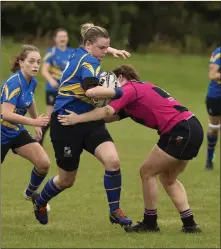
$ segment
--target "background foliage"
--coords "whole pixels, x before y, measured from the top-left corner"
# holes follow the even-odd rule
[[[59,27],[64,27],[70,32],[70,45],[74,47],[78,46],[80,38],[79,33],[79,28],[80,24],[91,21],[108,29],[112,40],[112,46],[118,46],[139,52],[177,52],[200,53],[206,53],[211,52],[211,47],[217,46],[220,41],[220,2],[209,1],[207,2],[109,2],[93,2],[95,1],[79,2],[74,1],[68,2],[51,1],[39,2],[1,2],[2,14],[2,36],[13,36],[16,41],[24,41],[24,36],[26,41],[30,41],[42,39],[48,41],[54,30]]]

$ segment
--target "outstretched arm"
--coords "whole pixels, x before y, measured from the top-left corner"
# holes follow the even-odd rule
[[[78,115],[71,111],[67,110],[65,111],[69,113],[69,115],[58,115],[58,119],[61,124],[64,125],[70,125],[92,121],[100,120],[112,115],[116,112],[115,111],[111,106],[107,105],[107,106],[101,108],[97,108],[89,112]]]

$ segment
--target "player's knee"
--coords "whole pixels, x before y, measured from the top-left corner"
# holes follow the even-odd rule
[[[215,124],[209,123],[209,127],[208,131],[209,135],[214,136],[218,136],[218,134],[220,130],[221,127],[220,124]]]
[[[74,178],[64,177],[60,178],[62,177],[58,177],[57,185],[59,189],[64,189],[72,187],[75,181],[75,176]]]
[[[115,171],[119,169],[120,167],[120,161],[118,157],[110,157],[105,160],[104,161],[104,166],[106,170]]]
[[[153,176],[152,172],[151,171],[148,166],[149,165],[142,165],[140,168],[140,176],[142,180],[146,180],[150,178],[152,176]]]
[[[173,178],[169,176],[169,175],[165,173],[161,173],[159,176],[159,179],[161,183],[164,187],[170,186],[171,185],[175,182],[176,178]]]
[[[45,157],[39,158],[39,159],[36,166],[40,174],[41,173],[47,173],[50,167],[50,160],[47,156],[43,156]]]

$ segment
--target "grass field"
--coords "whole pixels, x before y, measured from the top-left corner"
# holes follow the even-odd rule
[[[181,223],[178,213],[161,187],[159,201],[158,214],[161,231],[159,234],[126,234],[120,227],[110,224],[108,218],[108,206],[103,185],[103,168],[93,157],[85,152],[83,153],[77,181],[75,186],[67,190],[51,202],[52,210],[49,215],[49,225],[42,226],[35,220],[31,203],[24,201],[22,194],[29,180],[32,165],[28,162],[10,152],[1,168],[2,178],[1,184],[2,188],[1,196],[2,204],[2,248],[9,248],[220,248],[220,145],[218,144],[214,171],[208,172],[204,171],[204,167],[206,152],[206,139],[197,158],[190,163],[186,170],[179,178],[185,185],[189,198],[189,202],[197,222],[201,225],[203,233],[198,235],[188,235],[180,233]],[[110,69],[122,63],[132,64],[137,68],[143,79],[157,84],[167,90],[170,94],[192,110],[203,124],[205,132],[207,128],[207,115],[204,102],[208,84],[207,77],[208,57],[189,56],[151,55],[134,55],[127,61],[112,58],[108,56],[102,63],[104,69]],[[123,184],[121,200],[121,206],[125,213],[135,221],[142,219],[143,206],[139,173],[139,166],[158,138],[154,130],[147,129],[129,120],[125,120],[118,123],[109,124],[108,128],[114,139],[120,156],[123,176]],[[14,44],[10,41],[4,41],[2,49],[2,63],[1,84],[9,73],[9,57],[19,51],[19,46]],[[44,111],[45,106],[44,89],[44,82],[39,75],[39,83],[36,94],[36,99],[40,113]],[[48,135],[45,144],[45,148],[51,160],[51,168],[47,179],[56,174],[57,170],[51,143]]]

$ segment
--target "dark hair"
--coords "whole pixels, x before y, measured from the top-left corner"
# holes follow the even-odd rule
[[[131,65],[122,65],[118,67],[113,70],[113,73],[118,77],[120,75],[121,75],[127,79],[128,80],[134,80],[138,81],[140,80],[140,76],[139,75]]]
[[[53,38],[55,38],[59,32],[64,32],[68,33],[66,29],[62,28],[59,28],[55,30],[53,34]]]
[[[15,58],[12,64],[11,70],[12,72],[16,72],[16,71],[20,70],[20,66],[19,61],[24,61],[26,58],[28,54],[28,53],[36,51],[37,52],[39,52],[39,49],[36,47],[32,45],[22,45],[22,47],[21,51]]]
[[[109,38],[109,34],[107,30],[99,26],[96,26],[92,23],[86,23],[81,25],[81,31],[80,29],[81,36],[83,40],[83,42],[84,46],[87,41],[94,43],[97,39],[98,37]]]

